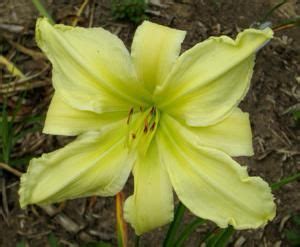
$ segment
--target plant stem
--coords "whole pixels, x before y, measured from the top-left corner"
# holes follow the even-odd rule
[[[140,243],[140,236],[136,235],[135,242],[135,247],[139,247]]]
[[[128,242],[127,225],[123,217],[123,210],[124,194],[121,192],[119,192],[116,196],[116,208],[117,234],[118,246],[122,247],[126,247],[128,245],[127,242]]]

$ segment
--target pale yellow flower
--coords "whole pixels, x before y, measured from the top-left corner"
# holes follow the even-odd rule
[[[241,111],[237,106],[248,90],[253,70],[256,51],[272,38],[272,30],[268,28],[262,30],[248,29],[239,34],[235,41],[225,36],[213,37],[196,45],[179,56],[181,44],[185,36],[185,32],[145,21],[136,31],[130,54],[120,39],[101,28],[84,28],[59,25],[52,26],[46,19],[38,19],[36,31],[36,39],[39,46],[49,58],[53,66],[53,82],[55,93],[48,111],[44,132],[50,134],[77,136],[77,139],[63,148],[31,161],[27,173],[21,178],[20,199],[22,208],[31,203],[46,204],[90,195],[113,196],[122,189],[132,170],[134,177],[134,193],[126,201],[124,210],[125,216],[138,235],[169,222],[173,219],[173,188],[182,203],[197,216],[214,221],[219,227],[226,227],[229,223],[237,229],[256,228],[263,225],[275,216],[275,204],[268,184],[258,177],[249,177],[245,167],[242,167],[229,156],[253,155],[252,138],[248,114]]]

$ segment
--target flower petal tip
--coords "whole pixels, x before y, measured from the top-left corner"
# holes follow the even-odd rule
[[[165,222],[161,222],[158,224],[150,224],[144,218],[144,220],[140,217],[136,217],[137,212],[133,210],[134,206],[134,203],[133,196],[131,196],[125,201],[124,206],[123,212],[124,218],[133,228],[135,232],[136,235],[140,236],[145,233],[160,227],[173,221],[174,215],[172,210],[168,213],[166,217],[168,220],[163,221]]]
[[[20,179],[20,187],[18,192],[20,199],[19,198],[20,206],[22,209],[26,207],[27,205],[32,204],[38,202],[36,201],[32,201],[32,192],[35,181],[31,178],[35,176],[35,174],[39,174],[40,170],[41,167],[34,167],[36,169],[33,169],[33,163],[38,159],[35,158],[30,161],[27,172],[22,175]]]

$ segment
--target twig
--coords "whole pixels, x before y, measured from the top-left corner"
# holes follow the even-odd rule
[[[95,3],[93,0],[92,3],[89,19],[89,22],[88,27],[92,27],[93,25],[94,15],[95,7]]]
[[[22,173],[23,172],[18,171],[17,169],[13,168],[10,166],[6,164],[0,162],[0,168],[1,168],[13,174],[18,177],[21,177]]]
[[[273,31],[276,32],[287,29],[295,27],[297,27],[297,25],[295,24],[284,24],[286,25],[278,26],[273,28]]]
[[[25,78],[25,75],[11,62],[6,58],[4,56],[0,55],[0,64],[3,64],[5,66],[8,71],[8,72],[14,76],[22,78]]]
[[[0,86],[0,90],[13,87],[13,88],[23,85],[21,84],[29,83],[27,82],[38,77],[48,70],[50,66],[51,65],[46,65],[41,71],[30,76],[28,76],[25,78],[23,78],[13,82],[2,84]]]
[[[8,42],[9,43],[18,50],[23,53],[30,56],[34,59],[38,59],[45,58],[45,55],[42,53],[41,52],[30,49],[16,42],[14,42],[10,40],[6,37],[5,37]]]
[[[89,1],[90,0],[84,0],[82,4],[77,12],[76,16],[73,21],[72,24],[72,26],[76,26],[78,22],[78,20],[82,13]]]
[[[12,87],[2,88],[0,86],[0,93],[2,94],[6,94],[15,93],[21,91],[25,91],[36,88],[45,86],[49,84],[49,82],[44,80],[42,81],[26,82],[22,85],[16,85],[18,86],[10,85]]]

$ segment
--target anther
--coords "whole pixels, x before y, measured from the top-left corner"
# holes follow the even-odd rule
[[[156,123],[157,122],[153,122],[153,123],[150,128],[150,131],[153,131],[155,129]]]
[[[136,134],[134,133],[131,134],[133,140],[134,139],[136,138]]]
[[[151,109],[150,114],[153,115],[155,114],[155,109],[154,105]]]
[[[148,127],[148,119],[147,116],[144,120],[144,125]]]
[[[131,117],[134,112],[134,110],[135,109],[131,108],[128,114],[127,123],[128,124],[129,124]]]
[[[148,132],[148,125],[145,125],[144,130],[143,130],[145,134]]]

